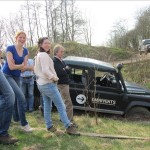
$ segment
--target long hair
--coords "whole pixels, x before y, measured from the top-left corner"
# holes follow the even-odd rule
[[[45,50],[41,47],[41,43],[42,45],[43,43],[47,38],[48,40],[48,37],[41,37],[43,38],[39,38],[38,43],[38,52],[45,52]],[[47,53],[49,54],[50,53],[50,49]]]

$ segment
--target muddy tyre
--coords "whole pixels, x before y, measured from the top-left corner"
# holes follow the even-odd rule
[[[133,108],[132,108],[127,112],[126,117],[127,119],[132,120],[149,120],[150,118],[150,112],[147,108],[143,107],[135,107]]]

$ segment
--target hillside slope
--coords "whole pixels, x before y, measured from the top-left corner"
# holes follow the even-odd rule
[[[114,48],[110,48],[102,46],[90,46],[74,42],[68,42],[64,43],[59,43],[63,45],[66,51],[65,54],[65,56],[71,55],[78,56],[87,57],[92,58],[109,62],[113,61],[129,59],[132,55],[131,52],[122,49]],[[35,46],[33,47],[28,47],[28,48],[30,51],[31,56],[34,57],[36,53],[37,49],[37,47]],[[52,46],[53,47],[55,44],[52,45]]]

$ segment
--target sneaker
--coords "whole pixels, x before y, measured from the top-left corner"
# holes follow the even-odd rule
[[[14,144],[19,141],[18,139],[14,138],[13,137],[8,135],[9,136],[0,136],[0,144],[6,144],[4,145],[10,144]]]
[[[28,123],[27,125],[22,127],[22,129],[26,132],[32,132],[33,130],[29,125]]]
[[[81,135],[77,132],[77,128],[74,126],[75,125],[71,123],[71,124],[66,130],[67,133],[71,135]]]
[[[48,131],[53,133],[58,136],[59,135],[63,135],[65,133],[63,131],[59,130],[57,130],[53,125],[52,127],[47,129]]]

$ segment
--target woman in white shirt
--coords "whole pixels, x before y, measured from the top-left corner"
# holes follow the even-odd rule
[[[68,134],[77,134],[77,132],[76,128],[70,121],[67,116],[66,109],[63,101],[57,87],[57,81],[59,80],[55,71],[53,61],[50,57],[48,53],[50,50],[51,44],[48,38],[46,37],[42,37],[44,38],[40,38],[38,42],[39,51],[36,57],[35,58],[35,64],[34,69],[37,79],[37,85],[39,89],[42,94],[44,103],[44,117],[46,125],[48,131],[52,132],[56,132],[58,130],[53,126],[51,118],[51,106],[52,100],[55,105],[56,106],[60,116],[60,118],[64,125]]]

